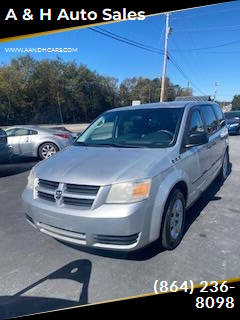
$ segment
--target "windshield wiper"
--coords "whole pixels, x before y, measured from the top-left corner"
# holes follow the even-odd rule
[[[97,144],[93,143],[77,142],[73,143],[76,145],[84,146],[97,147],[116,147],[116,145],[111,143],[101,143]]]
[[[88,146],[95,147],[107,147],[124,148],[146,148],[147,146],[138,145],[128,144],[109,143],[104,143],[100,144],[102,143],[97,144],[91,143],[90,144],[83,142],[77,142],[77,141],[73,144],[76,145]]]
[[[114,143],[113,145],[116,147],[123,148],[146,148],[146,146],[139,145],[129,144],[118,144]]]

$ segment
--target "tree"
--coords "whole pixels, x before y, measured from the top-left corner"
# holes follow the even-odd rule
[[[23,123],[25,115],[27,111],[26,108],[29,106],[27,98],[27,88],[25,78],[26,74],[23,70],[23,65],[20,64],[21,60],[12,60],[10,65],[2,65],[0,69],[0,94],[1,114],[0,116],[6,124],[11,124],[14,118],[18,119],[19,123]]]
[[[234,95],[232,102],[232,110],[240,110],[240,95]]]
[[[119,85],[116,78],[101,75],[82,64],[79,65],[74,62],[66,62],[58,58],[54,60],[44,59],[39,61],[27,56],[13,59],[9,64],[4,64],[0,65],[0,125],[21,124],[65,123],[88,122],[94,119],[101,113],[112,108],[128,105],[131,105],[133,100],[139,100],[143,103],[158,102],[160,98],[161,78],[150,79],[142,77],[125,78]],[[178,85],[171,82],[169,78],[166,77],[164,101],[173,101],[177,95],[191,95],[191,89],[182,88]]]
[[[133,100],[139,100],[142,102],[140,103],[158,102],[160,99],[161,80],[158,77],[152,80],[145,78],[140,77],[138,78],[134,77],[132,78],[128,78],[123,81],[120,86],[120,101],[121,105],[131,105]],[[165,80],[165,86],[164,101],[171,101],[175,100],[175,97],[179,95],[192,95],[192,91],[190,88],[184,89],[177,85],[173,85],[168,77]]]

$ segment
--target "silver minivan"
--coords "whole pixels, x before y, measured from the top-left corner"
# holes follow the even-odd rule
[[[99,116],[76,140],[72,146],[37,164],[30,172],[27,185],[22,195],[27,221],[43,233],[61,241],[81,246],[126,251],[131,251],[142,248],[160,238],[162,248],[172,250],[179,244],[184,234],[185,217],[189,208],[216,177],[223,181],[227,177],[229,165],[229,155],[228,132],[220,106],[212,102],[175,101],[117,108],[108,111]]]

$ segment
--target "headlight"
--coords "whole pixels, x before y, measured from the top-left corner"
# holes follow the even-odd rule
[[[33,167],[29,174],[28,179],[27,188],[28,186],[28,188],[33,190],[34,188],[34,183],[36,176],[34,172],[34,171]]]
[[[234,123],[229,125],[231,126],[229,127],[236,127],[240,125],[238,123]]]
[[[150,191],[151,184],[151,180],[149,179],[144,179],[144,180],[132,182],[121,183],[112,185],[106,201],[108,203],[131,203],[141,201],[148,198]]]

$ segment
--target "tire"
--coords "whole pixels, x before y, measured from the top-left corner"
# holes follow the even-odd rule
[[[180,243],[183,237],[184,233],[185,220],[186,202],[185,198],[183,194],[180,190],[176,188],[172,192],[169,197],[165,207],[164,216],[164,221],[163,219],[161,234],[160,233],[161,244],[164,249],[171,250],[175,249]]]
[[[222,164],[219,175],[218,174],[218,178],[220,182],[224,182],[227,178],[229,170],[229,154],[227,149],[226,152],[225,152]]]
[[[44,143],[40,146],[38,151],[39,157],[42,161],[43,160],[47,159],[54,154],[59,151],[59,149],[54,143],[50,142],[45,142],[47,143]]]

